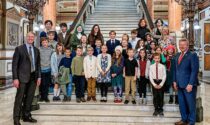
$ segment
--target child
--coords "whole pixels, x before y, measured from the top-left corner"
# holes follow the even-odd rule
[[[147,103],[146,96],[146,86],[148,82],[149,74],[150,61],[147,58],[147,54],[145,49],[141,49],[139,52],[138,68],[138,77],[137,81],[138,85],[138,90],[140,99],[139,100],[139,104],[145,104]],[[143,98],[142,96],[143,93]]]
[[[120,45],[120,41],[116,39],[116,32],[113,30],[109,32],[110,41],[109,39],[106,43],[107,48],[108,46],[108,53],[112,56],[114,52],[116,46]]]
[[[65,87],[64,84],[61,88],[63,93],[64,93],[64,97],[63,102],[70,101],[71,101],[72,89],[72,75],[71,66],[73,58],[72,54],[71,56],[71,52],[70,48],[65,48],[65,57],[62,58],[59,65],[59,70],[61,66],[62,68],[62,66],[66,68],[69,68],[69,81],[70,81]]]
[[[155,49],[155,53],[161,54],[160,55],[160,63],[164,65],[166,64],[166,59],[164,55],[161,47],[159,46],[158,45]],[[153,64],[156,62],[153,60],[152,63]]]
[[[145,42],[145,46],[148,51],[150,48],[150,44],[153,40],[151,33],[150,34],[149,32],[145,34],[146,41]]]
[[[99,71],[99,74],[97,78],[97,82],[100,84],[101,96],[101,100],[99,101],[103,102],[107,102],[107,95],[108,89],[108,85],[111,81],[110,69],[111,65],[111,55],[107,53],[107,47],[108,46],[104,45],[101,47],[102,53],[98,55],[97,60],[97,67]]]
[[[134,59],[134,50],[132,49],[128,49],[128,59],[125,59],[124,71],[123,71],[125,78],[125,100],[124,104],[128,104],[129,102],[129,95],[130,89],[131,87],[132,99],[132,104],[136,104],[135,98],[136,88],[136,83],[137,71],[138,65],[136,59]]]
[[[177,93],[174,91],[173,86],[173,79],[172,81],[173,77],[173,74],[175,61],[174,57],[175,53],[175,47],[171,45],[170,45],[166,48],[167,54],[167,58],[166,56],[167,62],[166,60],[167,74],[166,85],[168,86],[170,94],[169,104],[172,104],[174,102],[173,99],[173,93],[175,92],[175,104],[178,104],[178,98]]]
[[[128,48],[132,48],[132,46],[130,42],[129,41],[129,35],[127,34],[123,34],[122,37],[121,43],[122,45],[122,41],[127,41],[128,47]]]
[[[58,84],[56,80],[57,80],[58,76],[58,71],[59,73],[58,68],[59,64],[61,60],[64,56],[63,48],[63,44],[61,43],[57,43],[56,47],[56,51],[52,54],[51,59],[51,70],[52,68],[51,73],[52,77],[53,75],[54,83],[54,92],[53,101],[59,101],[60,99],[59,94],[60,96],[60,89]]]
[[[151,83],[153,87],[153,102],[155,109],[154,114],[153,112],[153,116],[157,116],[159,114],[160,116],[164,116],[163,110],[164,98],[164,91],[163,86],[165,82],[166,78],[166,71],[165,66],[160,63],[160,55],[159,53],[155,53],[154,56],[154,61],[155,63],[150,66],[149,74],[149,78]]]
[[[122,48],[121,46],[117,46],[115,49],[115,52],[112,58],[111,74],[112,78],[111,80],[113,88],[114,88],[114,95],[115,97],[114,102],[117,103],[121,103],[122,101],[122,93],[123,77],[123,71],[124,61],[123,57],[121,53],[122,53]]]
[[[47,45],[55,51],[56,49],[57,41],[54,40],[55,35],[55,31],[50,31],[47,33],[48,37],[49,45]]]
[[[87,101],[90,101],[92,97],[92,99],[95,103],[96,101],[96,87],[95,89],[96,85],[97,69],[96,64],[97,66],[97,59],[94,55],[93,57],[93,46],[92,48],[91,46],[87,48],[87,53],[88,55],[84,58],[83,67],[84,65],[84,70],[85,78],[87,79],[88,83],[88,94]]]
[[[67,30],[68,28],[66,23],[61,23],[60,26],[61,31],[58,35],[58,42],[62,43],[63,44],[65,48],[69,48],[71,47],[70,43],[71,45],[71,41],[70,41],[72,34],[71,36],[70,32],[67,32]]]
[[[72,75],[74,76],[75,85],[76,89],[75,87],[76,99],[77,103],[80,103],[82,100],[82,102],[86,102],[84,93],[85,92],[84,88],[85,90],[85,81],[84,72],[83,63],[84,57],[82,55],[82,49],[81,47],[77,47],[76,52],[76,57],[73,59],[71,67],[72,71]]]
[[[96,39],[95,45],[94,54],[93,55],[97,57],[100,53],[101,55],[101,51],[102,41],[100,39]]]
[[[87,54],[87,45],[88,47],[87,40],[87,36],[86,35],[82,35],[81,38],[80,42],[82,42],[80,44],[82,48],[83,52],[83,54],[81,55],[86,56]]]
[[[50,62],[51,60],[51,56],[53,52],[53,51],[49,46],[48,48],[48,43],[47,39],[43,37],[42,39],[41,37],[41,43],[42,45],[39,50],[40,50],[41,66],[41,79],[40,92],[41,96],[40,101],[50,102],[49,101],[48,96],[48,92],[49,86],[51,83],[51,66]]]
[[[128,42],[132,45],[132,49],[135,49],[136,46],[138,41],[141,39],[136,37],[138,36],[137,35],[138,33],[136,29],[135,29],[131,31],[131,40]]]
[[[128,41],[124,40],[123,39],[121,43],[122,49],[122,54],[125,60],[126,59],[128,58],[127,51],[130,47],[129,48]]]
[[[145,48],[145,43],[143,39],[139,39],[141,40],[138,40],[137,45],[135,47],[135,53],[134,58],[137,59],[139,55],[140,50]]]
[[[152,63],[153,57],[153,55],[155,52],[156,45],[154,41],[151,41],[150,44],[150,48],[148,50],[146,47],[147,51],[148,58]]]

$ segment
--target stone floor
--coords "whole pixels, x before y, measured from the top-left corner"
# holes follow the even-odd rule
[[[11,88],[6,90],[0,91],[0,125],[12,125],[12,112],[14,99],[15,93],[16,90],[13,88]],[[204,120],[202,123],[198,123],[195,125],[210,125],[210,88],[210,84],[207,84],[203,82],[201,82],[201,87],[200,85],[198,93],[201,93],[197,96],[201,96],[202,98],[204,110]],[[109,123],[103,122],[105,123],[97,122],[71,122],[71,123],[63,121],[62,123],[54,121],[53,122],[49,121],[41,121],[36,124],[37,125],[76,125],[136,125],[141,123],[113,123],[107,122]],[[142,122],[141,125],[163,125],[163,123],[146,123]],[[31,125],[28,123],[21,123],[24,125]],[[169,125],[172,123],[168,124],[169,123],[164,123],[164,125]],[[54,113],[53,111],[52,113]],[[114,112],[113,114],[115,114]]]

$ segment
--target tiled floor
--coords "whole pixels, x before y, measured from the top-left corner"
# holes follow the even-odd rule
[[[12,125],[12,112],[14,99],[15,93],[16,90],[13,88],[2,91],[0,91],[0,125]],[[210,84],[205,84],[203,82],[199,88],[198,93],[201,93],[197,95],[202,97],[202,98],[204,110],[204,121],[201,123],[197,123],[197,125],[210,125]],[[62,125],[138,125],[134,123],[100,123],[96,122],[92,123],[87,122],[83,122],[77,123],[79,122],[74,122],[68,123],[62,122]],[[57,122],[39,122],[35,125],[61,125]],[[31,125],[28,123],[23,123],[23,125]],[[154,125],[161,125],[159,124],[151,124]],[[148,124],[144,123],[147,125],[151,125],[147,123]],[[168,124],[163,124],[166,125],[170,125]],[[142,125],[144,124],[143,122]]]

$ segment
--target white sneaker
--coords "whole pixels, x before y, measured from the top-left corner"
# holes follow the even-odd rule
[[[145,106],[147,103],[147,99],[145,98],[143,98],[143,102],[142,102]]]

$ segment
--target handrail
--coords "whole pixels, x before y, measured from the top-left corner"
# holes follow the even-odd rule
[[[72,32],[74,30],[81,18],[83,18],[83,14],[84,15],[89,4],[91,0],[86,0],[79,12],[75,19],[74,20],[69,30],[69,32]]]
[[[145,0],[140,0],[139,3],[140,1],[143,11],[143,18],[145,16],[151,30],[152,29],[154,28],[154,24],[152,19],[149,13],[149,11],[145,2]]]

